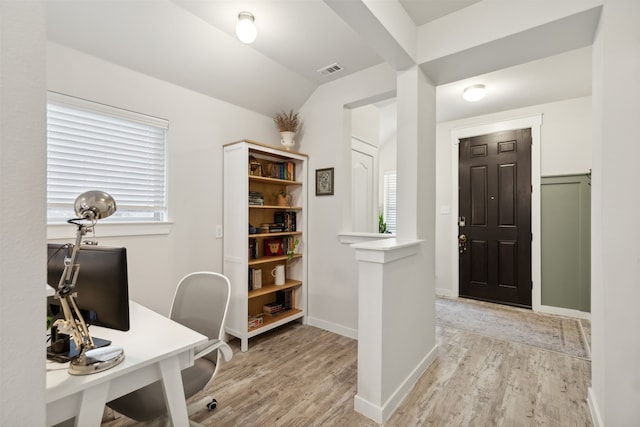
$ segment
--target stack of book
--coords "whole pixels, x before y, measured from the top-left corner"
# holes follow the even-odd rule
[[[250,191],[249,194],[248,201],[249,205],[256,205],[263,206],[264,204],[264,198],[262,192]]]
[[[274,303],[269,303],[264,305],[263,308],[263,313],[268,316],[274,316],[281,312],[285,311],[285,307],[283,304],[276,302],[272,302]]]

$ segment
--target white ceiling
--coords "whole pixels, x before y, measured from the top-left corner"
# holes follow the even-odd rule
[[[155,77],[270,116],[277,111],[299,108],[319,85],[381,63],[382,59],[359,34],[348,25],[323,0],[224,0],[206,1],[184,0],[125,1],[113,0],[72,0],[47,2],[47,32],[50,40]],[[467,78],[439,85],[437,91],[437,121],[444,121],[591,94],[591,50],[586,47]],[[421,25],[478,2],[474,0],[399,0],[416,25]],[[235,27],[238,13],[245,10],[253,12],[258,30],[257,41],[246,46],[235,38]],[[471,105],[461,99],[462,89],[471,83],[485,83],[489,92],[484,101]],[[329,77],[321,76],[317,70],[333,63],[339,63],[345,69]],[[429,66],[442,68],[443,63],[423,64],[423,69]]]

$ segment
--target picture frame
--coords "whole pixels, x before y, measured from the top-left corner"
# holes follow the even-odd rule
[[[316,196],[334,195],[334,168],[332,167],[330,168],[316,169]]]

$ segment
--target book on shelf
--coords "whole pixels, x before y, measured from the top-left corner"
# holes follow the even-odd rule
[[[289,310],[293,308],[293,289],[285,289],[287,290],[276,291],[276,303],[281,304],[285,310]]]
[[[276,302],[272,302],[274,303],[269,303],[264,305],[263,308],[263,312],[264,314],[269,316],[273,316],[281,312],[285,311],[285,309],[284,305]]]
[[[274,213],[274,223],[278,224],[282,227],[282,231],[291,232],[296,231],[296,212],[292,211],[287,211],[285,212],[279,211]]]
[[[295,232],[296,230],[296,212],[292,211],[288,212],[284,212],[284,219],[285,229],[286,231]]]
[[[257,327],[263,324],[263,315],[262,313],[254,316],[248,316],[248,329],[252,329]]]
[[[249,238],[248,253],[249,260],[250,259],[254,259],[258,258],[258,250],[257,239],[253,238]]]
[[[284,254],[295,253],[295,249],[299,241],[298,237],[294,236],[283,237],[282,241],[283,250]],[[296,240],[298,240],[297,244]]]
[[[269,224],[269,232],[272,233],[281,232],[285,231],[285,227],[283,223],[273,223]]]
[[[292,162],[278,162],[267,165],[267,175],[273,178],[285,180],[294,181],[295,179],[295,164]]]
[[[251,290],[261,289],[262,287],[262,270],[260,269],[251,269],[251,274],[250,272],[252,286]]]

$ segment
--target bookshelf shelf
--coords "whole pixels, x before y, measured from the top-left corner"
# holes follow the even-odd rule
[[[251,209],[256,209],[275,210],[273,209],[289,211],[290,210],[295,211],[302,210],[302,206],[290,206],[268,205],[249,205],[250,210]]]
[[[302,285],[302,282],[298,280],[288,280],[282,285],[274,285],[272,284],[263,286],[262,288],[249,291],[248,294],[248,298],[255,298],[260,296],[269,294],[275,292],[279,290],[283,290]]]
[[[248,265],[250,266],[254,266],[266,264],[276,262],[288,261],[288,255],[283,255],[281,256],[267,256],[249,260]],[[293,254],[292,259],[302,258],[302,255],[300,254]]]
[[[249,234],[249,237],[254,238],[266,238],[282,236],[289,236],[302,235],[302,232],[297,231],[295,232],[281,232],[267,233]]]
[[[280,313],[274,316],[263,316],[263,323],[257,327],[251,328],[248,335],[251,337],[267,331],[288,322],[304,316],[304,311],[297,309],[293,309]]]
[[[306,252],[307,155],[289,151],[248,140],[228,144],[224,146],[224,199],[225,237],[223,241],[224,253],[224,274],[231,280],[232,292],[225,329],[227,333],[241,339],[241,351],[247,351],[249,338],[289,322],[299,319],[306,323],[306,277],[307,273]],[[281,265],[285,266],[285,284],[275,285],[272,270]],[[288,193],[288,206],[276,203],[277,194],[283,192]],[[283,308],[287,310],[272,316],[268,312]],[[286,254],[290,251],[294,252],[290,257]],[[260,232],[250,234],[248,230]]]
[[[250,182],[260,182],[272,184],[283,185],[302,185],[304,184],[300,181],[285,180],[277,178],[266,177],[251,175],[248,176]]]

